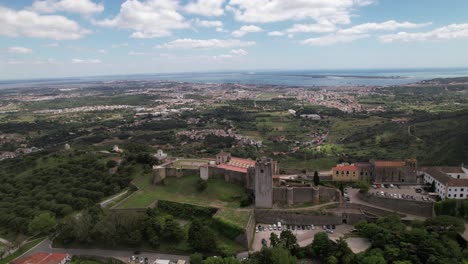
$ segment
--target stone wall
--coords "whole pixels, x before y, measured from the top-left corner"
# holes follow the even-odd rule
[[[390,210],[419,216],[428,217],[433,217],[433,210],[434,204],[433,202],[402,199],[382,197],[367,194],[367,195],[358,194],[362,200],[374,205],[385,208]]]
[[[249,249],[250,249],[255,235],[255,229],[256,223],[253,211],[252,212],[250,215],[249,220],[245,228],[244,229],[244,233],[240,235],[236,238],[236,241],[244,245]]]
[[[273,224],[279,222],[290,225],[308,225],[312,224],[317,225],[322,225],[333,224],[337,225],[342,223],[342,214],[318,215],[311,214],[311,212],[293,211],[278,210],[272,209],[268,210],[264,209],[255,209],[255,219],[257,223]]]
[[[318,203],[313,199],[317,194],[317,187],[273,187],[273,202],[278,205],[283,206],[300,204],[309,203]],[[339,202],[341,198],[340,192],[337,189],[320,186],[318,189],[319,203],[333,202],[331,201]]]

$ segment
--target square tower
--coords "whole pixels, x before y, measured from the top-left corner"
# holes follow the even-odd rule
[[[255,166],[255,208],[272,208],[273,204],[273,181],[274,161],[271,159],[265,157],[261,157],[263,158],[257,160]]]

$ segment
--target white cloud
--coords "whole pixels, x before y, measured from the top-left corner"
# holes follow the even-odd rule
[[[268,35],[271,36],[282,36],[286,35],[282,32],[278,31],[271,31],[273,32],[269,32]]]
[[[222,21],[212,20],[201,20],[197,18],[197,19],[194,20],[195,24],[200,27],[210,27],[221,28],[223,27],[223,23]]]
[[[254,41],[243,41],[236,39],[205,39],[207,40],[186,38],[184,39],[179,39],[157,46],[159,48],[166,48],[189,49],[202,49],[223,48],[247,47],[255,45]]]
[[[336,26],[332,23],[325,21],[321,23],[311,24],[295,24],[290,28],[286,30],[286,32],[291,33],[327,33],[332,32],[336,30]]]
[[[275,22],[291,20],[297,20],[312,19],[318,21],[328,21],[335,24],[347,24],[350,22],[351,12],[355,7],[370,5],[374,1],[366,0],[230,0],[227,9],[233,12],[236,20],[244,22],[255,23],[260,23]]]
[[[72,63],[75,64],[98,64],[102,62],[98,59],[72,59]]]
[[[365,34],[359,34],[355,35],[351,34],[330,34],[328,35],[327,35],[315,38],[310,38],[305,40],[301,42],[301,44],[310,45],[322,46],[335,44],[338,43],[346,43],[365,38],[369,37],[371,35]]]
[[[242,37],[248,33],[252,33],[259,32],[263,31],[263,29],[257,26],[253,25],[247,25],[243,26],[238,30],[233,31],[231,34],[235,37]]]
[[[230,53],[236,55],[240,56],[244,56],[248,54],[248,52],[243,49],[234,49],[230,51]]]
[[[100,49],[99,48],[98,53],[104,54],[107,54],[109,52],[105,49]]]
[[[429,25],[432,23],[420,23],[402,22],[398,22],[394,20],[390,20],[385,22],[379,23],[367,23],[361,24],[345,29],[340,30],[341,33],[352,34],[360,34],[367,33],[373,31],[393,31],[402,28],[408,29],[424,27]]]
[[[89,0],[37,0],[33,2],[31,9],[40,13],[49,13],[62,12],[60,11],[75,13],[86,14],[99,13],[104,10],[104,6],[101,4],[97,4]]]
[[[8,53],[23,54],[25,54],[32,53],[32,49],[23,47],[16,46],[18,47],[10,47],[7,49]]]
[[[99,21],[95,21],[95,24],[103,26],[120,28],[134,30],[130,37],[137,38],[151,38],[162,37],[171,35],[171,30],[187,28],[189,25],[181,14],[176,11],[179,7],[177,0],[146,0],[142,1],[136,0],[126,0],[121,6],[119,14],[113,18]]]
[[[205,16],[220,16],[224,14],[223,3],[224,5],[224,0],[197,0],[187,4],[184,8],[186,12]]]
[[[213,56],[212,58],[216,60],[221,59],[231,59],[238,58],[244,56],[248,54],[248,52],[242,49],[234,49],[230,50],[229,54],[224,54]]]
[[[378,38],[383,42],[389,43],[399,41],[407,42],[418,41],[435,41],[439,40],[460,39],[468,38],[468,23],[463,24],[453,24],[442,27],[437,28],[431,31],[425,32],[407,33],[409,32],[401,32],[394,34],[383,35]]]
[[[44,38],[59,40],[70,39],[78,39],[91,32],[90,31],[82,28],[79,24],[63,16],[53,15],[40,15],[34,12],[25,10],[18,11],[6,8],[0,6],[0,35],[10,37],[19,37],[23,36],[27,37]]]

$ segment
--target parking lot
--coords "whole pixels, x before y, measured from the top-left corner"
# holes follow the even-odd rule
[[[372,186],[369,193],[379,196],[388,197],[390,198],[405,199],[423,201],[430,201],[431,199],[423,189],[422,186],[416,185],[411,186],[405,185],[392,185],[381,185],[379,189],[378,186]],[[417,191],[419,188],[420,192]]]
[[[298,226],[294,226],[294,230],[290,225],[286,226],[282,226],[286,229],[290,228],[288,229],[296,236],[299,246],[306,246],[312,243],[314,235],[319,232],[327,232],[330,239],[337,240],[345,234],[351,232],[354,228],[353,226],[349,225],[342,224],[334,226],[329,225],[328,232],[326,227],[320,226],[314,226],[312,229],[311,225],[306,226],[304,231],[301,225],[299,230]],[[262,246],[262,240],[265,239],[268,247],[270,245],[270,234],[273,233],[277,234],[279,238],[281,231],[279,230],[273,230],[273,223],[271,232],[269,229],[269,224],[261,224],[257,224],[257,229],[259,225],[260,225],[262,230],[255,233],[254,241],[252,245],[252,250],[257,251],[261,250]]]

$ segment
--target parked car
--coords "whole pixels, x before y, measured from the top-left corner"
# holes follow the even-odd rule
[[[392,184],[390,184],[389,186],[390,188],[394,188],[396,187]]]
[[[312,223],[311,228],[313,230],[315,230],[315,227]]]

